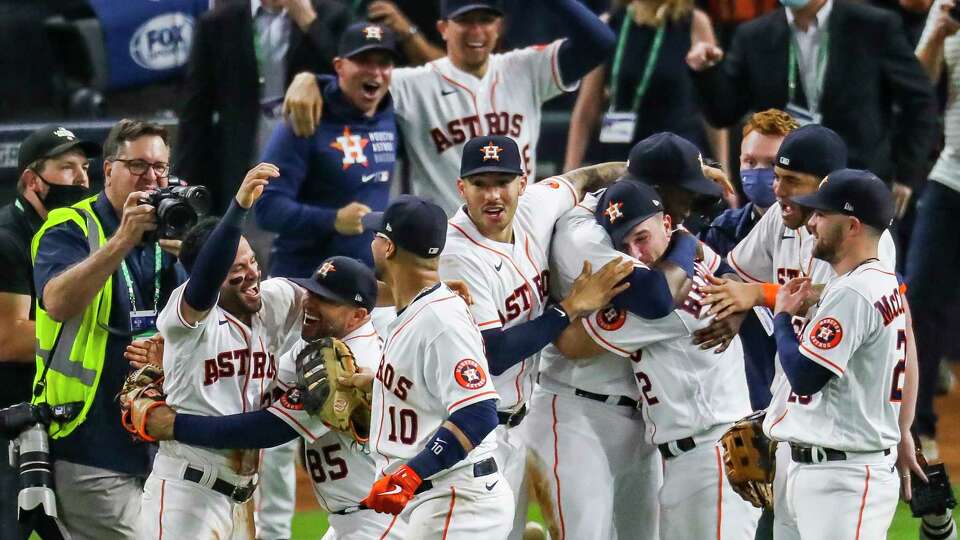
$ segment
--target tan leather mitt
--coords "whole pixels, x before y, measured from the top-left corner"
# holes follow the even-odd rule
[[[720,439],[724,452],[724,463],[728,480],[735,492],[755,507],[773,509],[773,495],[772,484],[775,472],[775,457],[776,443],[763,433],[762,426],[766,411],[757,411],[735,423]]]
[[[337,382],[340,377],[348,377],[358,372],[352,352],[344,342],[336,338],[323,338],[307,345],[296,358],[298,385],[303,393],[304,408],[312,415],[317,416],[331,429],[348,433],[361,443],[365,443],[369,437],[370,417],[370,397],[360,390],[355,388],[340,387]]]
[[[162,388],[164,376],[162,368],[151,364],[147,364],[128,375],[117,397],[121,411],[121,422],[124,428],[133,436],[134,440],[152,442],[156,440],[146,432],[146,421],[149,411],[155,407],[165,404],[165,395]]]

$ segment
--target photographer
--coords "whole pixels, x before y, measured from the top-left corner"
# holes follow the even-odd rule
[[[122,355],[132,336],[155,332],[156,315],[174,288],[186,279],[172,255],[163,252],[156,241],[143,242],[144,233],[158,229],[154,207],[143,202],[151,191],[167,186],[169,148],[164,127],[136,120],[121,120],[111,129],[104,146],[105,190],[68,208],[51,212],[32,243],[35,289],[39,295],[36,311],[37,371],[33,402],[54,405],[69,404],[77,413],[72,420],[52,423],[49,431],[59,515],[74,538],[134,539],[143,482],[152,462],[153,447],[134,443],[117,420],[119,411],[115,398],[129,369]]]
[[[89,158],[100,154],[99,144],[77,139],[72,132],[62,127],[46,126],[33,132],[20,145],[18,159],[19,176],[16,200],[0,209],[0,377],[5,382],[0,389],[0,408],[29,400],[31,384],[35,373],[33,308],[35,301],[30,254],[31,239],[40,227],[50,210],[71,204],[87,195],[89,180],[87,172]],[[0,461],[0,538],[13,538],[17,529],[17,497],[19,482],[17,471],[9,467],[6,458]],[[0,448],[6,450],[8,440],[0,436]]]

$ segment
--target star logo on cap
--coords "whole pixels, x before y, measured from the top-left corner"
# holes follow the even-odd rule
[[[373,25],[369,25],[363,29],[365,39],[369,40],[373,40],[382,41],[383,35],[383,31],[381,27]]]
[[[329,272],[335,272],[336,269],[333,263],[329,262],[325,262],[318,270],[318,274],[324,278],[326,278]]]
[[[59,127],[53,132],[57,137],[65,138],[69,140],[73,140],[77,137],[69,130],[63,127]]]
[[[623,217],[622,209],[623,203],[621,202],[610,202],[609,207],[603,212],[608,218],[611,224],[612,224],[619,218]]]
[[[481,148],[481,152],[484,154],[483,161],[487,161],[491,159],[498,161],[500,161],[500,153],[503,149],[501,147],[494,145],[491,141],[488,145]]]

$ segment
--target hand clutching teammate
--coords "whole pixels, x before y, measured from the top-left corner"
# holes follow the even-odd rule
[[[121,424],[132,436],[137,441],[155,442],[157,440],[147,433],[146,421],[150,411],[155,408],[165,404],[165,396],[162,386],[164,377],[162,367],[148,362],[128,375],[117,397],[121,411]]]

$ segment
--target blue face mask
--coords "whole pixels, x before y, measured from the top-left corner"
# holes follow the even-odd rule
[[[810,0],[779,0],[781,4],[785,7],[795,9],[801,9],[809,4]]]
[[[776,201],[776,197],[773,191],[774,173],[774,168],[759,168],[755,169],[740,170],[743,188],[746,195],[755,205],[762,208],[766,208],[772,205]]]

